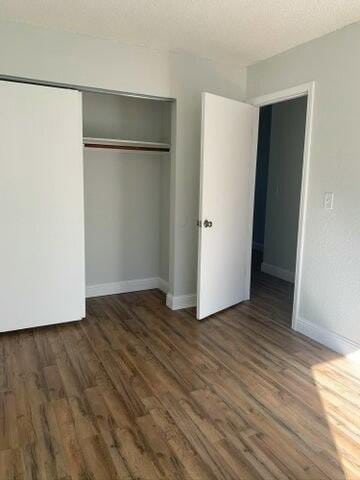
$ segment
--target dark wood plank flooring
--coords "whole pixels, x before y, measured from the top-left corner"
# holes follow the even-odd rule
[[[195,321],[193,310],[173,312],[165,308],[163,295],[158,290],[90,299],[87,318],[82,322],[0,335],[0,479],[82,480],[141,479],[190,479],[199,480],[296,479],[331,480],[360,479],[360,368],[336,354],[281,325],[281,302],[270,298],[269,285],[264,289],[259,283],[254,299],[202,322]]]
[[[294,291],[294,285],[288,282],[257,270],[252,271],[251,294],[251,306],[252,310],[258,309],[258,311],[262,313],[271,321],[290,327],[292,322],[293,297]]]

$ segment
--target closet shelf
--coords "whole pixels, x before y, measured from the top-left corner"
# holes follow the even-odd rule
[[[87,137],[83,138],[84,147],[87,148],[117,149],[122,150],[138,151],[161,152],[170,152],[170,144],[166,143],[131,140],[115,139],[103,138]]]

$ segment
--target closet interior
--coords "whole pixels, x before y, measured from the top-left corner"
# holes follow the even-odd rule
[[[169,101],[103,93],[83,92],[84,189],[85,209],[85,243],[86,293],[88,297],[154,288],[160,288],[166,292],[169,280],[170,180],[171,156],[171,123],[173,102]]]

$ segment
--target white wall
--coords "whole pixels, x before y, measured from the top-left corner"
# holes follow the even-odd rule
[[[86,284],[89,292],[114,292],[114,284],[121,284],[119,290],[123,289],[124,282],[161,278],[165,286],[169,279],[169,229],[170,179],[170,154],[154,152],[130,152],[108,149],[86,148],[84,154]],[[171,118],[171,102],[160,101],[113,95],[85,92],[83,96],[83,132],[85,137],[95,137],[164,142],[170,142]]]
[[[160,210],[160,240],[158,245],[160,261],[159,272],[158,277],[167,283],[169,282],[170,254],[170,197],[171,161],[170,154],[164,154],[160,156]]]
[[[240,99],[245,97],[246,83],[246,70],[233,65],[229,65],[180,54],[170,54],[145,48],[128,47],[115,42],[90,37],[17,24],[0,23],[0,74],[25,77],[151,95],[176,98],[176,109],[174,117],[177,132],[173,148],[176,153],[176,162],[172,166],[171,176],[172,188],[171,211],[170,282],[174,295],[190,294],[195,292],[196,284],[197,234],[195,223],[198,209],[198,186],[200,143],[200,92],[205,90],[218,94]]]
[[[244,98],[246,86],[246,72],[236,67],[184,55],[172,55],[170,59],[171,85],[172,96],[177,98],[176,120],[176,170],[174,174],[176,179],[175,198],[175,223],[174,228],[175,238],[174,242],[175,254],[175,270],[173,292],[177,295],[184,295],[196,292],[197,261],[197,232],[196,221],[198,216],[199,188],[200,139],[201,127],[201,102],[200,93],[204,91],[240,100]]]
[[[360,341],[360,329],[358,320],[360,312],[360,259],[357,253],[360,240],[360,216],[358,180],[360,176],[358,129],[360,69],[357,46],[360,42],[360,24],[356,24],[262,62],[248,69],[248,97],[264,94],[312,80],[316,80],[314,126],[311,156],[309,194],[307,212],[302,293],[300,301],[300,316],[319,326],[325,327],[346,337]],[[198,194],[198,172],[200,145],[200,92],[204,90],[238,99],[244,98],[246,87],[246,70],[189,56],[126,46],[113,42],[86,36],[15,24],[0,23],[0,74],[10,75],[159,96],[176,97],[177,105],[175,116],[177,131],[175,146],[177,160],[171,171],[172,191],[171,210],[172,216],[170,281],[175,295],[194,293],[196,281],[196,221]],[[324,191],[335,191],[335,204],[332,212],[322,209]]]
[[[167,281],[166,256],[161,256],[160,243],[161,239],[162,187],[162,161],[170,163],[169,154],[129,152],[88,148],[84,152],[85,222],[86,283],[89,286],[160,277],[160,263],[162,258],[162,273]],[[168,221],[165,217],[164,220],[168,227]],[[162,155],[167,158],[161,159]]]
[[[92,137],[125,139],[147,141],[161,142],[170,143],[171,129],[171,102],[145,99],[115,95],[86,92],[83,95],[83,105],[84,135]]]
[[[250,67],[248,71],[248,94],[249,98],[314,80],[316,82],[313,131],[311,150],[308,201],[306,211],[306,221],[303,280],[301,286],[300,308],[299,315],[315,331],[330,331],[360,344],[360,258],[358,254],[360,242],[360,204],[359,200],[360,158],[359,124],[360,110],[359,94],[360,76],[359,48],[360,42],[360,24],[357,23],[334,33],[308,43]],[[324,210],[323,205],[323,192],[335,192],[334,210]]]
[[[294,276],[296,259],[298,225],[303,158],[307,97],[301,97],[289,101],[276,104],[272,106],[271,132],[270,136],[269,157],[264,244],[264,262],[270,274],[269,267],[275,267],[274,272],[280,269],[288,279]]]
[[[115,41],[105,40],[85,35],[81,35],[35,27],[19,23],[0,22],[0,74],[32,78],[43,80],[144,94],[166,97],[170,97],[170,82],[169,61],[167,53],[140,47],[125,46]]]

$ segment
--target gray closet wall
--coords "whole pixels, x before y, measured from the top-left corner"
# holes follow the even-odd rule
[[[85,231],[86,279],[87,287],[137,280],[159,278],[167,283],[169,278],[170,153],[133,151],[92,148],[84,148]],[[93,93],[83,93],[83,104],[84,137],[96,137],[170,143],[171,129],[171,103],[167,102],[113,95]]]

